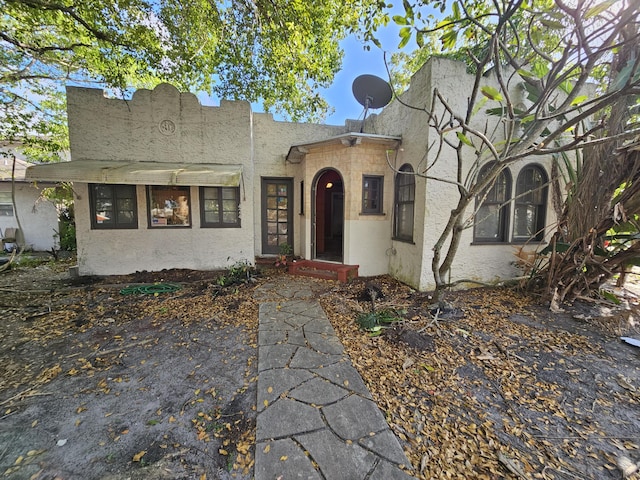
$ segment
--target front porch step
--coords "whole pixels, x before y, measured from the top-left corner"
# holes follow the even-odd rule
[[[358,271],[359,265],[349,265],[325,262],[314,260],[299,260],[288,264],[288,273],[295,275],[299,275],[332,280],[337,280],[344,283],[358,277]]]

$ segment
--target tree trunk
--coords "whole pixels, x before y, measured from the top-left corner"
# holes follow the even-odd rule
[[[608,251],[604,242],[607,231],[619,223],[625,223],[638,209],[640,195],[639,154],[633,149],[621,150],[622,139],[600,144],[584,149],[581,173],[576,185],[571,185],[571,191],[565,202],[562,214],[558,220],[558,228],[553,241],[570,245],[565,252],[555,248],[546,269],[537,276],[536,280],[543,278],[546,282],[546,293],[555,301],[568,301],[597,289],[622,268],[624,264],[640,253],[640,244],[634,243],[618,251]],[[613,105],[602,132],[603,137],[612,137],[624,132],[630,118],[630,104],[636,99],[629,96],[622,96]],[[640,50],[637,45],[626,45],[617,55],[612,66],[612,83],[616,78],[615,72],[625,67],[629,59],[635,58]],[[617,190],[623,183],[626,187],[617,202],[618,208],[612,202]]]

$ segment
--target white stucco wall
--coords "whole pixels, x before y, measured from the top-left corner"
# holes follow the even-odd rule
[[[348,258],[347,264],[359,265],[359,276],[374,276],[388,273],[389,269],[389,257],[391,254],[390,225],[388,219],[383,219],[377,220],[370,219],[365,221],[361,220],[345,221],[345,238],[351,240],[345,243],[345,257]]]
[[[392,160],[393,169],[397,170],[409,163],[416,172],[420,170],[430,142],[430,133],[427,127],[427,118],[425,112],[406,107],[403,103],[420,108],[429,108],[432,94],[431,75],[432,65],[429,63],[413,76],[410,88],[401,95],[402,102],[394,101],[378,115],[370,119],[373,130],[391,135],[402,136],[402,144],[397,154]],[[404,282],[417,288],[426,288],[422,279],[430,259],[425,259],[425,218],[429,215],[425,192],[427,184],[423,178],[415,177],[416,191],[414,210],[414,223],[413,242],[393,240],[389,258],[389,273]]]
[[[42,185],[37,187],[31,183],[17,182],[15,186],[15,194],[16,210],[13,216],[0,216],[0,229],[4,235],[7,228],[18,228],[18,217],[22,229],[26,250],[46,251],[58,247],[58,239],[54,236],[59,229],[57,211],[55,205],[48,201],[40,199]],[[0,181],[0,192],[11,192],[11,181]]]
[[[394,102],[372,121],[378,131],[396,135],[401,134],[403,138],[402,148],[395,160],[395,169],[408,162],[417,171],[424,171],[426,165],[430,165],[428,175],[435,178],[455,180],[456,170],[456,154],[451,148],[445,147],[436,162],[436,133],[428,128],[426,114],[419,108],[429,108],[435,87],[454,110],[462,115],[466,110],[467,97],[473,86],[473,77],[466,73],[466,67],[463,63],[441,58],[432,58],[412,79],[410,88],[402,96],[402,102],[420,109],[407,108],[399,102]],[[392,244],[395,254],[390,257],[389,272],[401,280],[421,290],[433,289],[435,285],[431,268],[434,246],[448,220],[451,210],[455,208],[459,196],[455,185],[431,179],[416,178],[416,195],[414,229],[414,244],[396,241]],[[521,273],[513,266],[515,249],[521,245],[508,242],[496,245],[473,244],[473,227],[464,231],[448,280],[470,279],[485,282],[494,282],[515,277]],[[538,158],[521,160],[509,168],[512,179],[512,199],[515,194],[516,182],[519,171],[525,166],[532,163],[544,167],[550,177],[550,158]],[[497,117],[485,114],[487,108],[496,107],[497,103],[488,102],[486,106],[477,113],[472,124],[482,130],[488,126],[490,132],[497,121]],[[471,148],[464,146],[468,159],[463,175],[467,174],[475,159],[475,153]],[[555,219],[549,195],[546,219],[547,225],[552,225]],[[523,92],[516,86],[512,93],[517,101],[524,101]],[[498,87],[497,83],[491,75],[485,78],[486,84]],[[513,205],[510,205],[510,237],[513,226]],[[493,138],[500,141],[502,133],[498,128]],[[473,204],[466,209],[467,217],[473,213]],[[441,259],[445,256],[448,243],[442,249]],[[529,244],[525,249],[533,249],[540,244]],[[436,109],[437,114],[443,111],[441,107]],[[547,235],[552,229],[546,228]]]
[[[198,202],[192,202],[192,220],[194,224],[192,228],[147,228],[146,192],[144,186],[136,186],[139,224],[138,229],[91,230],[90,225],[87,221],[77,222],[78,258],[78,265],[81,275],[107,275],[124,274],[142,270],[153,271],[172,268],[180,268],[206,270],[225,268],[238,261],[247,260],[253,261],[253,246],[251,240],[246,238],[245,228],[198,228],[200,213]],[[90,215],[88,202],[76,201],[76,219],[89,219]],[[74,190],[80,198],[88,196],[87,184],[74,184]],[[196,198],[198,187],[191,187],[191,199]]]
[[[146,189],[141,184],[137,188],[139,226],[136,230],[91,230],[87,183],[75,184],[79,267],[81,274],[116,274],[170,268],[218,269],[240,260],[253,261],[255,255],[262,255],[261,208],[261,178],[290,178],[293,182],[293,209],[294,253],[312,259],[312,186],[318,173],[327,168],[334,168],[344,180],[344,263],[360,265],[360,275],[367,276],[389,273],[420,290],[434,288],[432,269],[433,247],[458,199],[456,186],[440,181],[416,177],[413,242],[393,241],[394,173],[387,163],[385,144],[364,142],[351,146],[328,140],[350,131],[351,127],[282,122],[274,121],[271,115],[252,113],[248,103],[222,101],[219,107],[202,107],[194,95],[179,92],[169,85],[161,85],[152,91],[137,91],[129,102],[105,98],[99,89],[68,88],[68,107],[72,160],[113,160],[179,163],[241,164],[243,169],[240,191],[241,228],[201,228],[197,186],[191,186],[191,228],[149,228]],[[454,150],[445,148],[436,162],[434,143],[436,136],[428,127],[428,118],[421,108],[430,108],[433,91],[436,87],[456,111],[464,112],[473,80],[462,63],[435,57],[414,76],[409,90],[402,95],[403,102],[417,108],[409,108],[396,101],[368,119],[365,133],[403,138],[401,148],[388,158],[395,169],[410,163],[415,171],[424,171],[429,164],[429,177],[455,179],[456,156]],[[488,282],[513,277],[519,273],[512,264],[515,244],[473,245],[473,228],[465,229],[451,273],[451,281],[465,278]],[[361,215],[362,174],[384,175],[384,215]],[[550,173],[548,158],[520,161],[510,167],[513,197],[520,168],[532,162],[541,165]],[[293,162],[284,160],[292,145],[311,145],[307,153]],[[473,123],[480,128],[497,120],[481,110]],[[168,119],[176,129],[169,134],[160,127]],[[467,170],[472,164],[476,154],[464,146],[469,159]],[[555,221],[548,199],[547,225]],[[300,184],[304,181],[304,211],[302,215]],[[495,86],[495,81],[489,76],[484,81]]]
[[[214,107],[201,106],[196,96],[189,93],[181,93],[172,85],[160,84],[152,91],[143,89],[135,92],[129,101],[104,97],[102,90],[74,87],[67,87],[67,105],[69,117],[69,130],[72,161],[83,159],[201,163],[242,164],[250,170],[252,141],[251,134],[251,106],[246,102],[221,101],[220,106]],[[170,135],[161,133],[160,123],[165,120],[173,121],[176,131]]]
[[[490,283],[506,280],[519,276],[521,273],[514,265],[516,249],[522,247],[522,243],[512,242],[513,228],[514,204],[508,204],[508,218],[507,239],[504,243],[494,245],[473,243],[473,226],[463,231],[461,242],[448,278],[452,281],[467,279]],[[433,255],[431,250],[448,219],[450,210],[455,207],[458,196],[457,188],[453,185],[428,180],[427,191],[427,214],[425,218],[425,254],[425,260],[429,261],[421,279],[420,288],[433,288],[434,282],[430,266]],[[464,64],[443,59],[435,59],[431,66],[431,80],[451,106],[458,112],[465,112],[467,97],[460,92],[471,92],[473,77],[466,73]],[[498,122],[498,117],[485,114],[486,109],[498,106],[498,103],[489,101],[476,115],[472,123],[474,127],[481,131],[488,129],[494,142],[504,139],[504,133]],[[512,181],[510,199],[515,197],[516,185],[519,172],[526,166],[534,164],[543,167],[550,179],[551,159],[543,157],[524,158],[508,167]],[[436,177],[454,179],[456,158],[452,150],[448,149],[430,173]],[[549,190],[547,201],[546,224],[545,235],[549,238],[555,219]],[[515,104],[521,104],[526,101],[523,89],[515,84],[510,93]],[[469,160],[465,165],[463,177],[467,175],[475,159],[475,153],[470,147],[464,146],[463,150]],[[485,84],[499,90],[499,85],[494,76],[490,75],[485,78]],[[465,212],[465,219],[472,215],[476,203],[472,202]],[[537,248],[541,243],[534,241],[523,248],[530,250]],[[442,259],[446,253],[446,248],[443,248]],[[451,78],[461,79],[451,83]]]
[[[58,238],[54,236],[59,229],[57,208],[54,204],[40,197],[43,189],[54,185],[45,182],[33,183],[25,181],[25,170],[30,165],[22,153],[20,144],[13,143],[0,145],[0,192],[4,192],[6,197],[11,198],[12,184],[12,175],[15,179],[15,197],[16,209],[11,216],[0,216],[0,231],[4,234],[7,228],[19,228],[18,219],[22,230],[22,236],[27,250],[46,251],[59,246]]]
[[[243,169],[240,191],[241,228],[201,228],[197,186],[191,186],[191,228],[149,228],[145,186],[137,185],[138,229],[91,229],[87,184],[75,183],[79,271],[81,275],[99,275],[122,274],[142,270],[154,271],[169,268],[216,269],[225,268],[237,261],[254,262],[254,193],[253,142],[250,105],[246,102],[221,102],[220,107],[202,107],[194,95],[180,92],[166,83],[152,91],[138,90],[130,101],[105,98],[100,90],[71,87],[67,89],[71,154],[71,160],[108,160],[232,164],[241,164]],[[161,132],[160,123],[169,119],[175,126],[175,132],[169,136]]]
[[[87,184],[76,183],[76,213],[79,271],[81,275],[99,274],[104,275],[128,273],[139,270],[155,270],[169,268],[219,269],[241,260],[253,262],[255,255],[262,255],[261,220],[261,179],[265,177],[292,178],[294,190],[294,252],[302,256],[308,238],[304,236],[305,216],[300,214],[300,181],[304,178],[299,165],[287,164],[284,159],[292,145],[329,138],[345,132],[345,127],[283,122],[274,121],[271,114],[254,114],[246,102],[222,101],[219,107],[202,107],[194,95],[179,92],[171,85],[160,85],[152,91],[138,90],[130,101],[105,98],[100,89],[68,88],[68,106],[72,160],[112,160],[194,163],[242,164],[243,170],[240,192],[241,228],[201,228],[197,185],[191,188],[191,228],[148,228],[146,189],[141,184],[137,188],[138,229],[91,229]],[[163,134],[159,127],[163,120],[172,120],[176,131],[171,135]],[[307,197],[310,188],[308,183],[305,187]]]

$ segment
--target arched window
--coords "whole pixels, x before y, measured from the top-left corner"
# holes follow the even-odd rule
[[[543,168],[536,165],[529,165],[522,169],[517,178],[515,204],[514,226],[513,237],[513,241],[542,240],[544,237],[544,229],[546,217],[548,187],[547,189],[548,178]]]
[[[508,170],[504,169],[498,176],[493,184],[488,191],[482,192],[476,199],[476,208],[477,212],[475,217],[474,234],[474,242],[507,242],[507,237],[509,210],[509,202],[511,191],[511,176]],[[482,167],[478,176],[478,181],[482,181],[489,173],[491,168],[495,165],[493,162]],[[478,208],[478,202],[482,203]]]
[[[394,238],[399,240],[413,242],[414,211],[415,197],[415,179],[411,165],[405,164],[400,169],[395,178]]]

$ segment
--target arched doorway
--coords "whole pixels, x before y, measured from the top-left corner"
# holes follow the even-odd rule
[[[319,260],[339,262],[343,261],[344,204],[344,186],[341,175],[334,169],[327,169],[317,173],[312,194],[313,203],[312,236],[314,243],[312,247],[313,257]]]

